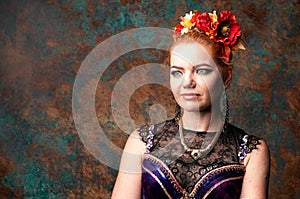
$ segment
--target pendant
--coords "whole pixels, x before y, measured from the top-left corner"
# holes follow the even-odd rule
[[[201,155],[200,150],[196,149],[192,149],[191,153],[191,157],[192,156],[194,160],[198,160],[199,159]]]

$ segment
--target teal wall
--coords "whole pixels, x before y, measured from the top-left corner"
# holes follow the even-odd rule
[[[0,198],[110,198],[117,171],[94,157],[82,142],[75,127],[72,111],[72,93],[76,75],[84,59],[97,45],[116,34],[133,28],[148,27],[172,28],[178,21],[179,16],[192,9],[203,11],[220,10],[230,10],[236,15],[244,34],[244,39],[247,45],[247,51],[237,53],[235,58],[234,77],[229,93],[231,112],[230,121],[240,126],[248,132],[265,138],[269,146],[271,155],[270,198],[300,198],[299,114],[300,106],[299,88],[300,38],[299,15],[300,5],[298,1],[229,1],[206,1],[202,3],[194,1],[125,1],[98,1],[88,0],[58,1],[54,0],[44,1],[6,1],[0,0],[0,166]],[[113,88],[125,72],[141,64],[153,62],[163,62],[165,53],[152,50],[141,50],[132,52],[120,57],[110,65],[99,82],[95,106],[99,123],[116,146],[123,147],[127,136],[117,125],[112,115],[110,103]],[[139,126],[149,122],[148,110],[152,104],[160,103],[167,111],[168,117],[172,117],[174,101],[166,88],[155,85],[146,85],[139,88],[132,97],[130,103],[130,114]]]

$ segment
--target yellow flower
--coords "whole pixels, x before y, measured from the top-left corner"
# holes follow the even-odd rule
[[[195,26],[196,22],[194,21],[192,21],[192,19],[194,15],[194,14],[191,10],[190,13],[186,13],[185,16],[180,18],[181,19],[181,23],[184,27],[189,29],[194,26]]]
[[[191,22],[191,20],[187,19],[186,18],[183,22],[183,26],[189,28],[195,25],[195,22]]]

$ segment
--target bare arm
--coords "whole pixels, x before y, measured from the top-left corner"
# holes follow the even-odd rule
[[[249,199],[264,199],[268,198],[268,186],[270,167],[270,157],[268,147],[265,141],[264,140],[260,140],[261,144],[257,145],[257,149],[255,149],[250,153],[246,155],[245,162],[246,170],[242,187],[242,191],[241,196],[240,198]]]
[[[141,174],[142,156],[145,151],[145,144],[139,139],[138,131],[134,131],[129,137],[127,141],[123,152],[121,161],[119,171],[112,195],[112,199],[128,199],[126,198],[135,199],[141,199]]]

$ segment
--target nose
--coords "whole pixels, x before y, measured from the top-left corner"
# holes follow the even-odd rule
[[[185,73],[184,77],[183,86],[185,88],[195,88],[196,84],[193,73]]]

